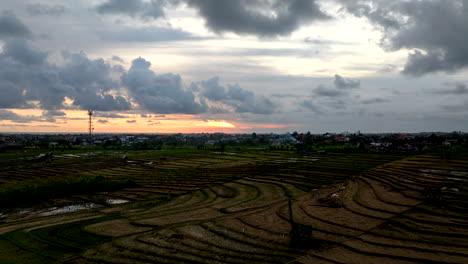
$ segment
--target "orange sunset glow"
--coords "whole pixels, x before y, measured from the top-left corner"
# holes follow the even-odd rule
[[[294,128],[298,124],[249,124],[224,120],[205,120],[195,115],[182,115],[178,114],[164,115],[158,115],[120,114],[116,114],[117,118],[100,117],[101,112],[94,112],[93,121],[94,133],[210,133],[214,132],[237,133],[242,133],[251,129],[274,128]],[[1,121],[0,125],[5,132],[33,132],[62,133],[86,133],[88,126],[88,118],[87,111],[79,110],[64,110],[65,115],[56,117],[52,120],[48,120],[42,116],[43,112],[35,109],[9,109],[11,112],[23,117],[24,120],[8,121]]]

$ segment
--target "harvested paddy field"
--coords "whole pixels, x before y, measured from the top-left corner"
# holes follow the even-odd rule
[[[152,151],[127,153],[128,159],[122,160],[122,153],[57,158],[51,163],[36,163],[18,162],[6,167],[0,173],[1,187],[24,182],[36,182],[41,179],[101,177],[110,183],[132,180],[132,185],[118,185],[113,189],[56,197],[11,208],[6,205],[0,213],[0,263],[361,263],[468,263],[468,162],[464,160],[442,160],[435,156],[425,155],[410,157],[386,154],[333,154],[317,155],[255,150],[224,153],[200,151],[166,153],[162,151]],[[291,245],[291,212],[293,223],[312,231],[299,244]],[[291,201],[291,211],[287,200]]]

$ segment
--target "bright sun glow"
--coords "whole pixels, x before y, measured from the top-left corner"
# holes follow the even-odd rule
[[[232,124],[225,121],[215,121],[209,120],[207,123],[208,126],[216,127],[233,128],[236,126]]]

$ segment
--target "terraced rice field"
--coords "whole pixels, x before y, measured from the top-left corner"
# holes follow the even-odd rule
[[[89,175],[99,174],[112,178],[134,177],[138,186],[110,193],[101,193],[91,197],[76,197],[87,201],[101,197],[128,200],[125,204],[109,205],[63,214],[44,216],[27,214],[22,217],[4,217],[0,226],[0,263],[220,263],[468,263],[468,203],[468,162],[460,160],[444,161],[432,156],[405,157],[378,154],[331,154],[320,156],[275,152],[252,151],[233,153],[196,153],[163,157],[149,153],[134,153],[126,163],[111,157],[109,166],[94,165],[77,173]],[[312,235],[303,247],[291,247],[288,200],[292,200],[293,222],[313,227]],[[63,166],[55,165],[45,173],[67,168],[66,161]],[[97,164],[106,164],[104,160],[95,159]]]

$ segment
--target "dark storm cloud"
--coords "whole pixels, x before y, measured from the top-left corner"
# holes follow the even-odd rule
[[[112,95],[107,93],[118,88],[119,84],[111,78],[112,68],[102,59],[89,60],[83,52],[80,53],[65,55],[68,57],[65,66],[59,69],[59,75],[62,82],[72,89],[72,99],[75,99],[74,104],[82,109],[90,109],[99,111],[128,110],[132,107],[124,97],[117,95]],[[71,96],[66,93],[65,96]]]
[[[326,20],[330,17],[322,11],[315,0],[293,0],[287,1],[275,0],[271,1],[259,0],[240,0],[236,1],[228,0],[186,0],[188,5],[198,10],[199,14],[205,19],[206,26],[216,33],[231,32],[238,34],[248,34],[266,37],[272,37],[284,35],[288,35],[302,26],[310,23],[314,21]]]
[[[11,40],[5,42],[2,53],[0,53],[0,108],[14,107],[18,108],[31,107],[27,102],[32,101],[38,101],[41,109],[54,110],[63,108],[63,103],[67,97],[73,100],[76,107],[83,109],[90,109],[106,111],[117,110],[130,110],[130,103],[121,96],[108,94],[118,88],[118,83],[111,79],[112,68],[101,59],[91,60],[83,53],[74,54],[65,52],[63,54],[64,66],[51,65],[47,60],[47,54],[36,50],[23,40]]]
[[[23,64],[28,65],[39,65],[45,63],[47,57],[47,53],[31,49],[27,43],[22,40],[18,40],[8,40],[4,46],[3,55]]]
[[[178,1],[158,0],[153,0],[148,2],[141,0],[109,0],[97,6],[96,9],[99,13],[104,14],[121,14],[130,16],[135,18],[150,19],[156,19],[165,16],[164,8],[172,2],[176,2]]]
[[[132,65],[128,72],[122,76],[122,82],[128,89],[130,95],[142,108],[154,113],[165,114],[181,113],[184,114],[197,114],[207,110],[207,106],[195,101],[195,97],[192,91],[184,89],[180,75],[170,73],[161,75],[154,72],[150,69],[151,63],[142,58],[133,59]]]
[[[196,85],[188,88],[184,87],[181,77],[172,73],[158,74],[150,69],[151,63],[142,58],[134,59],[129,70],[122,70],[116,71],[114,67],[101,58],[97,59],[89,59],[84,52],[74,53],[63,51],[60,65],[51,64],[48,60],[48,54],[37,50],[24,40],[10,40],[5,42],[0,57],[0,108],[39,108],[45,110],[43,117],[50,121],[56,116],[60,116],[59,109],[70,107],[64,105],[67,98],[73,101],[71,107],[75,109],[92,110],[99,111],[95,116],[117,118],[123,116],[102,114],[101,111],[126,111],[134,108],[133,104],[141,109],[152,113],[165,114],[196,114],[210,112],[216,112],[217,107],[221,108],[215,105],[211,108],[207,105],[206,100],[219,102],[238,113],[272,114],[276,109],[278,105],[268,98],[263,96],[256,96],[253,92],[245,90],[237,85],[229,85],[227,89],[218,85],[218,79],[208,80],[203,87],[203,94],[197,98],[195,91],[198,95],[202,90],[192,90]],[[221,91],[221,95],[216,95],[216,91]]]
[[[35,4],[30,4],[26,5],[26,9],[29,15],[34,16],[58,16],[62,15],[65,11],[66,10],[64,6],[62,5],[49,5],[38,3],[33,3]]]
[[[354,80],[348,79],[336,74],[334,77],[334,84],[336,88],[341,89],[348,89],[359,88],[360,86],[360,81],[358,80]]]
[[[200,85],[202,87],[200,95],[205,98],[215,102],[218,102],[233,108],[236,112],[240,113],[271,114],[277,111],[278,105],[268,98],[263,96],[256,96],[253,92],[243,89],[238,85],[228,85],[227,88],[219,84],[219,77],[214,77],[206,81],[201,82]]]
[[[0,38],[14,37],[27,38],[32,36],[32,33],[28,27],[16,17],[13,13],[8,12],[4,11],[0,16]]]
[[[468,66],[468,26],[468,0],[461,0],[445,1],[441,0],[423,1],[401,1],[363,0],[357,1],[341,0],[348,12],[360,17],[366,17],[375,25],[381,28],[384,34],[381,44],[386,50],[398,50],[405,48],[412,50],[408,57],[403,73],[414,76],[420,76],[428,73],[441,71],[450,72],[459,70]]]

